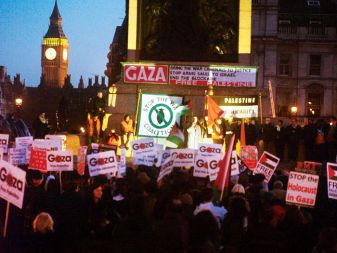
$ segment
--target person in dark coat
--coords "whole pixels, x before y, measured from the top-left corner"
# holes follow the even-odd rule
[[[305,159],[308,161],[312,161],[314,158],[315,138],[316,132],[316,128],[314,124],[312,119],[308,119],[308,124],[305,125],[303,129],[303,137],[305,149]]]
[[[33,124],[34,134],[34,138],[39,139],[44,139],[45,135],[49,133],[50,129],[48,122],[48,118],[46,116],[45,112],[41,112],[34,121]]]
[[[246,118],[245,127],[246,146],[247,145],[254,145],[256,144],[257,136],[258,132],[256,127],[255,125],[251,123],[250,118]]]
[[[274,145],[275,131],[274,127],[271,123],[270,118],[266,118],[265,121],[265,123],[261,126],[259,134],[260,134],[260,138],[263,142],[264,151],[266,151],[270,153],[274,153]]]
[[[286,135],[286,131],[284,125],[283,127],[283,122],[282,120],[278,120],[278,124],[275,127],[275,144],[276,156],[280,158],[281,162],[284,158],[284,152]]]
[[[289,155],[289,160],[295,162],[297,161],[298,155],[298,149],[301,136],[301,131],[302,131],[301,127],[297,124],[297,120],[296,118],[292,118],[291,120],[291,124],[286,128],[287,138],[288,149]]]
[[[331,162],[336,162],[337,156],[337,127],[336,122],[337,124],[336,116],[335,118],[334,116],[330,118],[330,122],[327,134],[327,141],[328,157],[328,161]]]

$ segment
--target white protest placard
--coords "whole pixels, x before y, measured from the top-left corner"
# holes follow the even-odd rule
[[[174,167],[190,167],[194,166],[194,158],[196,150],[192,149],[172,149],[171,152],[171,156],[174,162]]]
[[[114,151],[105,151],[107,152],[95,153],[91,154],[87,156],[88,167],[89,169],[89,173],[91,177],[99,175],[102,175],[112,173],[116,173],[118,168],[117,167],[117,161],[116,156]]]
[[[172,172],[174,167],[174,163],[172,159],[172,157],[171,157],[165,161],[161,167],[161,169],[159,175],[157,179],[157,181],[160,181],[164,176],[168,175]]]
[[[65,135],[47,135],[46,134],[45,139],[52,140],[53,140],[57,141],[58,145],[58,150],[66,151],[64,150],[66,150],[66,146],[67,136]]]
[[[9,163],[15,166],[25,164],[27,164],[26,153],[26,148],[9,148]]]
[[[3,149],[3,153],[7,154],[8,150],[9,138],[9,134],[0,134],[0,149],[1,147]]]
[[[265,181],[267,184],[270,180],[279,163],[280,159],[277,157],[265,151],[264,151],[260,158],[254,171],[253,172],[254,176],[256,174],[263,174],[265,177]]]
[[[33,137],[31,136],[27,136],[25,137],[16,137],[15,140],[15,147],[18,148],[25,148],[25,149],[31,146],[33,142]]]
[[[126,171],[126,150],[125,148],[121,148],[120,151],[120,160],[118,164],[118,177],[123,177],[125,175]]]
[[[47,157],[47,171],[72,171],[73,169],[73,152],[71,151],[47,151],[46,155]]]
[[[59,150],[60,146],[59,140],[51,139],[34,139],[33,142],[32,146],[34,149],[45,150],[51,150],[55,151]]]
[[[315,206],[316,197],[317,193],[317,189],[319,180],[319,176],[310,174],[307,174],[299,172],[291,171],[289,177],[286,196],[286,200],[287,204],[292,204],[300,206],[313,207]]]
[[[219,161],[224,158],[223,157],[222,155],[219,155],[210,157],[212,159],[209,162],[209,164],[208,169],[210,182],[214,181],[217,178],[219,170]]]
[[[138,156],[134,156],[133,159],[133,163],[134,165],[138,165],[153,166],[155,162],[156,155],[152,154],[153,155]]]
[[[235,176],[240,174],[239,166],[236,151],[232,151],[231,164],[230,162],[231,170],[231,176]]]
[[[337,199],[337,163],[327,163],[327,182],[328,198],[333,199]]]
[[[0,197],[6,200],[21,209],[22,207],[24,196],[26,177],[26,172],[17,167],[14,166],[4,161],[0,161]]]
[[[204,156],[211,156],[218,155],[222,154],[222,146],[221,144],[199,143],[198,146],[198,154]]]
[[[156,153],[156,147],[153,139],[151,138],[147,138],[143,139],[140,139],[130,142],[130,145],[132,149],[133,153],[133,157],[143,156],[148,155],[155,155]]]
[[[157,149],[157,161],[156,166],[159,167],[171,156],[171,150],[160,150],[158,151]]]
[[[204,156],[197,154],[195,157],[195,161],[193,173],[193,176],[196,177],[204,178],[208,176],[209,175],[208,170],[210,161],[212,157]]]

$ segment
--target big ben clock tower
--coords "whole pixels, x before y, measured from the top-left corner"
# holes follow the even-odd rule
[[[42,76],[47,87],[60,88],[64,86],[65,77],[67,76],[68,66],[68,55],[69,49],[68,40],[63,31],[62,26],[62,18],[60,14],[56,0],[53,11],[50,17],[50,23],[49,28],[43,39],[42,46],[41,62],[42,68]]]

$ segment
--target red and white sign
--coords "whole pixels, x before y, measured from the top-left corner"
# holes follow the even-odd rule
[[[241,159],[248,168],[253,171],[256,168],[258,160],[258,151],[256,146],[242,146],[240,150]]]
[[[83,176],[85,173],[85,168],[86,156],[88,147],[86,146],[82,146],[78,149],[77,162],[77,171],[79,175]]]
[[[171,150],[160,150],[158,151],[157,149],[157,161],[156,166],[159,167],[171,156]]]
[[[315,205],[316,198],[319,179],[319,176],[292,171],[291,171],[289,175],[288,186],[287,188],[286,199],[287,204],[294,204],[299,206],[314,207]]]
[[[222,153],[222,145],[220,144],[215,144],[203,143],[199,143],[198,146],[198,154],[202,156],[210,156],[219,155],[223,156]]]
[[[47,171],[72,171],[73,169],[73,152],[71,151],[47,151],[46,155],[47,157]]]
[[[57,141],[58,145],[58,150],[60,150],[65,151],[66,149],[67,136],[65,135],[47,135],[46,134],[45,139],[49,140],[53,140]]]
[[[89,169],[89,173],[91,177],[99,175],[109,174],[110,173],[114,174],[117,172],[118,166],[116,156],[114,151],[105,151],[107,152],[95,153],[91,154],[87,156],[88,167]]]
[[[0,148],[4,149],[3,150],[3,153],[7,154],[8,150],[9,136],[8,134],[0,134]]]
[[[331,199],[337,199],[337,163],[327,163],[327,181],[328,197]]]
[[[209,162],[209,170],[208,168],[210,182],[212,182],[216,180],[219,172],[219,163],[221,159],[223,159],[224,156],[223,155],[219,155],[217,156],[213,156]]]
[[[194,160],[195,152],[197,152],[193,149],[172,149],[171,152],[171,156],[174,162],[174,167],[190,167],[194,166]]]
[[[196,86],[207,86],[236,87],[256,87],[257,67],[226,66],[222,65],[206,66],[170,65],[169,82],[171,84],[189,85]]]
[[[254,176],[256,174],[261,174],[265,175],[265,181],[267,184],[270,180],[279,163],[280,159],[277,157],[265,151],[264,151],[258,162],[256,167],[254,171],[253,172]]]
[[[22,207],[24,196],[26,177],[26,172],[17,167],[14,166],[4,161],[0,161],[0,197],[11,203],[21,209]]]
[[[160,181],[164,176],[168,175],[173,171],[174,165],[174,160],[173,162],[172,157],[169,158],[165,161],[161,167],[161,169],[159,175],[157,179],[157,181]]]
[[[18,148],[26,148],[32,145],[33,141],[33,137],[31,136],[28,136],[24,137],[16,137],[15,140],[15,147]]]
[[[204,178],[208,176],[209,175],[208,172],[209,164],[212,157],[207,156],[203,156],[199,154],[198,153],[195,157],[195,161],[193,173],[193,176],[196,177]]]
[[[166,65],[156,65],[136,64],[124,64],[123,66],[124,70],[123,73],[124,79],[124,83],[144,83],[163,84],[167,84],[169,79],[168,78],[168,66]]]
[[[26,148],[9,148],[9,163],[10,163],[15,166],[25,164],[27,164],[26,153]]]
[[[156,147],[153,139],[149,138],[144,138],[146,139],[140,139],[130,142],[130,145],[132,149],[133,153],[133,157],[141,157],[151,155],[156,155]]]
[[[39,170],[42,172],[46,173],[47,171],[46,152],[47,152],[46,150],[42,150],[31,148],[30,155],[29,164],[29,168],[35,170]]]

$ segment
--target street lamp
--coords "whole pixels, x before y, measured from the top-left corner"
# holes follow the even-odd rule
[[[295,115],[296,114],[298,110],[297,106],[292,106],[290,109],[292,114]]]
[[[22,106],[23,100],[20,98],[16,98],[15,101],[15,105],[19,108]]]

